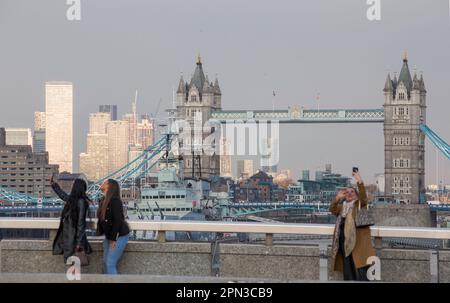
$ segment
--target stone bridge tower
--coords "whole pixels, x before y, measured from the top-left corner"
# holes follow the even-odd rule
[[[424,146],[425,135],[420,131],[419,127],[420,123],[425,123],[426,119],[426,91],[422,74],[419,79],[415,72],[412,78],[410,72],[408,65],[408,60],[405,53],[402,67],[398,79],[395,75],[393,80],[388,73],[384,89],[384,114],[385,118],[384,123],[385,155],[385,195],[393,197],[395,201],[407,204],[413,204],[424,203],[424,195],[425,191],[424,176],[425,153]]]
[[[190,124],[192,133],[191,138],[180,138],[180,148],[185,151],[183,155],[184,174],[186,177],[210,179],[213,176],[220,175],[220,156],[216,153],[211,155],[197,150],[198,146],[206,146],[204,139],[216,131],[219,131],[218,127],[205,125],[205,124],[211,117],[212,112],[221,109],[221,92],[217,78],[214,82],[210,82],[207,75],[204,74],[202,62],[200,56],[198,56],[194,73],[189,82],[186,82],[181,75],[176,96],[177,119],[186,121]],[[194,126],[194,118],[201,113],[201,126],[205,127],[196,135],[202,139],[195,141]]]

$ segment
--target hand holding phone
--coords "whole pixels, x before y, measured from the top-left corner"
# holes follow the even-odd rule
[[[352,176],[356,179],[357,183],[362,183],[362,179],[359,173],[359,171],[358,167],[353,167],[352,172]]]

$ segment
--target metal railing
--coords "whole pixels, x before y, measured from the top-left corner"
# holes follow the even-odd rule
[[[223,222],[201,221],[128,221],[131,230],[148,231],[158,231],[158,242],[165,242],[165,234],[167,231],[198,232],[235,233],[258,233],[266,235],[266,245],[272,245],[273,241],[273,234],[294,234],[317,235],[333,235],[334,229],[334,225],[328,224],[307,224],[285,223],[265,223],[243,222]],[[446,240],[450,239],[450,229],[409,227],[371,226],[371,234],[375,239],[375,245],[380,244],[383,237],[397,238],[410,238],[437,239]],[[59,219],[43,218],[0,218],[0,229],[47,229],[53,231],[57,230],[59,226]],[[92,220],[89,225],[93,226],[96,220]]]

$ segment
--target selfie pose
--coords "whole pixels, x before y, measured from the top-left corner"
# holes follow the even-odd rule
[[[357,182],[357,189],[351,188],[340,190],[330,205],[330,212],[337,217],[334,231],[332,249],[332,266],[333,270],[343,272],[344,280],[348,280],[367,281],[367,259],[371,256],[375,256],[375,251],[371,241],[370,226],[365,226],[357,227],[356,220],[359,210],[367,206],[368,200],[363,182],[358,170],[355,167],[352,174]]]
[[[104,254],[103,252],[104,272],[107,274],[118,274],[117,265],[128,242],[130,230],[124,216],[123,205],[120,194],[120,187],[117,181],[108,178],[102,185],[100,189],[102,190],[104,196],[100,203],[97,214],[98,220],[97,231],[97,235],[106,235],[103,244]]]
[[[54,181],[52,176],[50,182],[54,191],[65,203],[63,210],[61,214],[60,223],[56,236],[53,243],[53,255],[63,254],[65,263],[70,256],[76,255],[80,257],[92,252],[91,246],[88,242],[86,234],[86,217],[89,207],[90,201],[86,194],[87,186],[85,181],[81,179],[75,179],[71,191],[69,195],[62,190],[58,184]]]

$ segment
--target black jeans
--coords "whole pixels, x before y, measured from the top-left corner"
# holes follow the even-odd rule
[[[344,246],[345,240],[344,228],[345,224],[345,218],[342,218],[339,226],[340,230],[339,235],[339,248],[338,253],[340,253],[343,258],[343,272],[344,280],[367,281],[368,281],[367,276],[367,272],[368,266],[357,269],[355,266],[353,259],[352,254],[346,257],[345,256]]]

